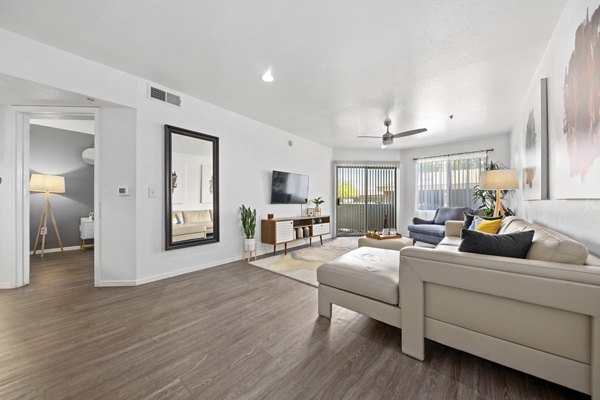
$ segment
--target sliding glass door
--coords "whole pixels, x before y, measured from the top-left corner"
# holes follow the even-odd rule
[[[395,165],[337,165],[336,170],[337,200],[336,221],[336,230],[337,236],[362,236],[369,230],[382,230],[386,214],[390,228],[396,227],[397,211],[396,197],[397,179],[397,169]]]

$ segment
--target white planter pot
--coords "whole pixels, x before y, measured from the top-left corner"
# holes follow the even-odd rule
[[[253,237],[252,239],[245,239],[244,242],[244,249],[247,251],[251,250],[255,250],[256,245],[256,241]]]

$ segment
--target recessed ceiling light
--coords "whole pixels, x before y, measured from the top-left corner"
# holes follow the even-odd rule
[[[275,79],[272,73],[272,71],[270,67],[261,77],[262,80],[267,83],[271,83],[275,81]]]

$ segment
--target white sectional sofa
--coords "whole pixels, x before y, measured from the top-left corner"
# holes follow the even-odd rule
[[[459,252],[461,221],[448,221],[446,228],[446,236],[436,248],[406,247],[399,252],[392,250],[360,248],[320,267],[318,271],[319,291],[319,314],[330,319],[332,303],[354,310],[402,329],[402,349],[404,353],[420,360],[425,359],[424,338],[429,339],[600,398],[600,259],[589,254],[583,245],[563,235],[515,217],[503,220],[499,234],[525,230],[535,230],[534,240],[526,259],[518,259]],[[397,296],[390,295],[395,282],[398,290]]]

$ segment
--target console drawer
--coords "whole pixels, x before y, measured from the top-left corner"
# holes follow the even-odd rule
[[[314,236],[321,235],[329,234],[330,228],[330,224],[328,223],[323,223],[321,224],[317,224],[313,225],[313,231],[312,235]]]

